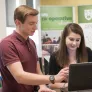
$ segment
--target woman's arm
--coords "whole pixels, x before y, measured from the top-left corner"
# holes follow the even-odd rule
[[[48,87],[52,89],[57,89],[55,88],[59,89],[66,88],[68,87],[68,83],[63,82],[61,83],[49,84]]]
[[[57,54],[55,53],[53,53],[50,57],[49,62],[49,66],[48,71],[49,69],[48,74],[53,75],[57,74],[62,68],[57,64],[55,55]]]

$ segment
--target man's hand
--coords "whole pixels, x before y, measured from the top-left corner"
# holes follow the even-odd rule
[[[37,91],[40,92],[57,92],[54,90],[50,89],[44,85],[41,85],[39,90]]]
[[[57,75],[55,75],[55,82],[62,82],[62,81],[67,79],[69,74],[69,67],[68,67],[61,69]]]

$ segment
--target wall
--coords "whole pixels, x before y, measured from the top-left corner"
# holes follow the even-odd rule
[[[5,8],[5,0],[0,0],[0,39],[1,39],[6,36],[6,14],[5,11],[6,13]]]
[[[76,18],[75,22],[78,22],[77,10],[77,6],[80,5],[91,5],[92,4],[92,0],[40,0],[40,5],[56,5],[69,6],[74,6],[75,8],[75,20]]]
[[[40,0],[40,4],[43,5],[71,5],[75,6],[80,5],[92,4],[92,0]]]

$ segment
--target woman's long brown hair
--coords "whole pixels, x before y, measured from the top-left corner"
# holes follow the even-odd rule
[[[81,40],[79,48],[77,48],[77,51],[76,56],[78,60],[77,62],[87,62],[88,61],[88,57],[86,49],[85,44],[84,36],[82,28],[77,24],[75,23],[69,23],[71,24],[67,24],[64,29],[62,35],[61,33],[61,37],[58,51],[56,53],[56,59],[58,64],[62,67],[67,66],[65,65],[69,65],[70,61],[69,61],[67,49],[65,39],[66,41],[66,37],[69,35],[70,31],[80,35],[81,36]]]

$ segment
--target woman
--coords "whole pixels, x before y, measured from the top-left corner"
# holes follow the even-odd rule
[[[58,71],[61,71],[59,70],[69,66],[71,64],[78,63],[87,62],[91,62],[92,60],[92,53],[91,49],[85,46],[85,43],[83,31],[82,29],[78,24],[74,23],[69,23],[71,24],[67,24],[65,27],[61,36],[62,36],[60,40],[59,49],[50,56],[49,67],[49,74],[50,74],[54,75],[58,73]],[[50,84],[49,86],[52,88],[60,88],[62,89],[68,87],[67,79],[65,80],[61,83]],[[64,92],[66,92],[65,90]]]

